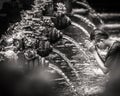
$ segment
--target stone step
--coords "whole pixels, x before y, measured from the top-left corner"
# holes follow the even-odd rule
[[[120,13],[98,13],[98,14],[102,20],[106,23],[113,23],[114,22],[115,23],[120,22]],[[73,9],[73,14],[86,15],[88,14],[88,9],[82,8],[83,7],[80,8],[78,7]]]
[[[106,24],[102,26],[102,30],[103,28],[108,34],[113,35],[119,37],[120,35],[120,23],[116,23],[112,24]]]
[[[105,23],[120,23],[120,13],[103,13],[99,14],[99,15]]]
[[[120,23],[116,23],[112,24],[106,24],[103,26],[101,27],[104,29],[113,30],[118,29],[116,30],[120,30]]]
[[[107,18],[105,19],[110,18],[116,18],[120,17],[120,13],[101,13],[99,14],[101,18]]]
[[[120,34],[120,23],[118,19],[118,23],[116,23],[114,20],[116,19],[115,17],[117,17],[117,16],[119,17],[120,16],[120,14],[110,14],[110,17],[108,16],[108,14],[104,14],[99,16],[103,16],[103,18],[102,18],[103,19],[103,18],[106,18],[107,19],[107,17],[109,17],[108,19],[113,17],[113,16],[114,20],[112,21],[112,19],[111,19],[111,23],[109,23],[110,21],[108,22],[107,23],[105,22],[105,25],[102,26],[102,29],[105,29],[109,34],[114,34],[117,35]],[[72,16],[72,20],[77,24],[79,25],[84,25],[85,27],[84,27],[86,29],[87,28],[88,29],[88,27],[85,26],[85,23],[81,22],[80,18],[79,17],[80,15],[78,14],[78,15]],[[89,19],[87,18],[89,20]],[[119,18],[120,19],[120,18]],[[117,20],[116,21],[117,21]],[[91,29],[91,28],[90,28]]]

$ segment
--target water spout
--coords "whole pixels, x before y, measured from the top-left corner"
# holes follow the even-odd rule
[[[75,93],[76,96],[80,96],[79,95],[75,87],[70,81],[68,77],[63,73],[65,72],[61,72],[63,71],[55,65],[53,64],[49,64],[49,67],[54,70],[60,75],[64,78],[70,87]]]
[[[72,26],[73,25],[77,27],[81,30],[83,31],[81,32],[84,32],[87,37],[90,37],[90,35],[88,31],[82,26],[74,22],[72,22]]]
[[[79,4],[87,8],[90,12],[90,13],[99,19],[101,24],[105,24],[104,23],[103,21],[100,17],[91,6],[90,7],[87,1],[85,2],[87,3],[79,2],[81,1],[77,2]]]
[[[89,19],[85,17],[80,15],[74,14],[74,16],[78,18],[85,23],[91,28],[94,30],[95,28],[96,30],[96,27],[94,23],[89,20]]]
[[[53,52],[56,53],[64,59],[65,61],[74,72],[77,78],[79,79],[79,73],[78,75],[77,71],[73,66],[70,61],[65,55],[66,54],[61,53],[59,50],[55,49],[53,49]]]
[[[81,46],[78,44],[80,43],[78,43],[72,38],[68,36],[64,35],[63,38],[71,42],[76,46],[80,53],[81,52],[82,52],[86,58],[87,59],[89,60],[89,58],[85,52],[86,51],[82,50]]]

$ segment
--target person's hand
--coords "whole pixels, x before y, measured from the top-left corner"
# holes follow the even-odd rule
[[[87,40],[85,41],[86,45],[86,46],[89,50],[89,51],[93,53],[95,51],[95,47],[94,43]]]
[[[89,47],[89,51],[93,53],[95,50],[95,45],[92,43],[90,43],[88,49]]]

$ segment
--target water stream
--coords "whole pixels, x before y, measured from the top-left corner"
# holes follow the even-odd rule
[[[77,71],[71,63],[69,59],[64,55],[66,54],[64,54],[58,50],[57,49],[53,49],[53,52],[56,53],[64,59],[65,61],[74,72],[77,78],[79,79],[79,73],[78,75]]]
[[[101,24],[104,24],[103,20],[102,20],[98,14],[97,14],[93,8],[90,7],[92,6],[88,6],[90,5],[79,1],[78,4],[85,6],[90,12],[91,14],[98,18]]]
[[[74,92],[76,96],[79,96],[79,94],[76,89],[75,87],[69,79],[64,73],[65,72],[61,72],[63,71],[55,65],[51,64],[49,64],[49,67],[54,70],[60,75],[63,77],[70,87],[73,92]]]
[[[82,52],[84,54],[85,58],[89,60],[89,58],[85,52],[86,51],[82,50],[81,46],[78,44],[80,43],[78,43],[73,39],[70,37],[66,35],[64,35],[63,38],[71,42],[75,45],[79,52]]]
[[[96,27],[94,23],[89,20],[89,19],[85,17],[80,15],[74,14],[74,16],[78,18],[85,23],[90,27],[93,29],[96,29]]]
[[[72,25],[76,26],[78,28],[84,32],[87,36],[88,38],[90,36],[89,32],[83,27],[80,25],[74,22],[72,22]]]

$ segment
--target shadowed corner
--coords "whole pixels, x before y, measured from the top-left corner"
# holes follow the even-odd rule
[[[0,37],[4,34],[5,34],[6,31],[10,25],[11,24],[18,22],[21,20],[21,13],[19,13],[23,10],[30,10],[31,9],[34,2],[34,0],[3,0],[1,1],[0,2]]]

